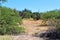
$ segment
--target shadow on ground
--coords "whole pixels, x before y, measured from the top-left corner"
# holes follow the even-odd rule
[[[60,31],[54,30],[55,29],[51,30],[47,30],[46,32],[42,33],[41,33],[36,37],[44,38],[44,40],[60,40]]]

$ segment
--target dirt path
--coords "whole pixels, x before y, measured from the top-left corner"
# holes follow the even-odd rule
[[[47,26],[38,26],[41,24],[42,20],[34,21],[35,20],[31,20],[27,19],[29,20],[23,20],[23,25],[26,29],[26,33],[31,34],[33,34],[37,32],[45,31],[49,29],[49,27]]]
[[[43,40],[43,38],[36,37],[32,37],[34,36],[23,34],[25,35],[21,35],[13,36],[13,40]]]
[[[37,33],[38,32],[40,32],[38,33],[43,32],[49,29],[49,27],[45,26],[38,26],[41,24],[42,20],[40,20],[36,21],[27,19],[28,20],[23,20],[23,22],[22,26],[26,28],[26,30],[25,30],[27,34],[26,36],[26,34],[22,35],[13,36],[13,40],[43,40],[43,38],[35,37],[34,37],[30,35]]]

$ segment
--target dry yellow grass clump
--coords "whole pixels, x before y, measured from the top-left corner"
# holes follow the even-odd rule
[[[0,40],[13,40],[11,35],[3,35],[5,36],[0,36]]]

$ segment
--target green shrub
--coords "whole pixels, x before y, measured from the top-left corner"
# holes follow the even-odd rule
[[[26,32],[24,30],[26,29],[22,27],[15,27],[13,28],[8,28],[7,30],[7,34],[14,34],[12,35],[17,34],[15,35]]]
[[[2,8],[0,10],[1,10],[0,15],[0,33],[1,35],[8,34],[16,34],[21,33],[23,29],[20,27],[19,26],[19,24],[21,24],[22,23],[22,19],[19,15],[19,12],[18,11],[14,9],[15,10],[8,8],[4,7],[0,7]],[[17,23],[18,23],[19,23],[18,25]]]
[[[32,14],[32,18],[35,20],[39,20],[40,18],[40,13],[38,12],[33,12]]]

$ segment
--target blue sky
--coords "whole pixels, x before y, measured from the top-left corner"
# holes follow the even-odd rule
[[[36,11],[39,12],[43,12],[56,9],[60,9],[60,0],[8,0],[7,2],[2,5],[8,7],[12,8],[16,8],[17,10],[21,10],[25,9],[25,8],[30,10],[34,12]]]

